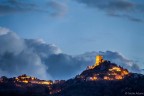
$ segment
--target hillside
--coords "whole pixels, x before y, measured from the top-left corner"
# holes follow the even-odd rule
[[[106,60],[103,60],[102,56],[97,56],[96,58],[96,62],[93,66],[89,66],[80,74],[71,79],[64,81],[66,80],[54,80],[56,81],[48,80],[41,80],[34,77],[28,76],[26,74],[16,77],[12,78],[8,78],[4,76],[0,78],[0,96],[131,96],[131,95],[135,96],[144,95],[144,75],[130,72],[126,69],[116,64]]]
[[[144,75],[135,73],[132,73],[128,72],[128,70],[116,65],[117,64],[112,63],[108,61],[106,61],[97,66],[96,66],[92,69],[87,69],[83,71],[80,75],[78,75],[74,78],[69,80],[62,85],[60,86],[61,92],[51,95],[54,96],[123,96],[130,95],[128,96],[135,95],[133,96],[140,95],[144,96]]]

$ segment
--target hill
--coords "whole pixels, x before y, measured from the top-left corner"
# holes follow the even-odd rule
[[[132,96],[144,95],[144,75],[135,73],[132,73],[128,72],[128,70],[116,65],[117,64],[112,63],[108,61],[106,61],[97,66],[96,66],[93,68],[84,70],[81,74],[76,76],[75,78],[67,80],[64,84],[60,86],[56,89],[62,90],[61,91],[57,93],[52,95],[53,96],[123,96],[130,95],[128,96],[134,95]]]
[[[4,76],[0,78],[0,96],[132,96],[143,96],[144,94],[144,75],[130,72],[126,69],[116,64],[109,61],[103,60],[102,56],[97,56],[96,58],[96,62],[94,65],[90,66],[80,74],[71,79],[64,81],[66,80],[57,80],[53,81],[49,80],[41,80],[34,77],[28,76],[26,74],[16,77],[12,78],[8,78]]]

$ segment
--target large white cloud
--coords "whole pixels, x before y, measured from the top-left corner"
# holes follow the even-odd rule
[[[17,76],[23,74],[27,74],[33,76],[35,76],[42,79],[68,79],[75,76],[84,70],[85,70],[88,65],[93,65],[95,61],[95,56],[99,54],[104,56],[104,59],[109,60],[112,62],[122,66],[129,69],[130,71],[135,72],[140,72],[138,65],[133,62],[133,61],[126,58],[124,56],[117,52],[108,51],[104,52],[91,52],[76,56],[66,55],[68,54],[63,54],[61,50],[56,45],[52,44],[48,44],[45,42],[39,39],[23,39],[19,37],[16,33],[12,32],[8,29],[4,28],[0,28],[0,73],[1,77],[3,75],[11,77],[13,76]]]
[[[0,75],[13,76],[21,75],[22,74],[26,74],[24,73],[34,76],[36,76],[43,79],[51,79],[50,75],[46,72],[47,68],[44,63],[43,64],[42,58],[46,57],[46,55],[55,54],[57,54],[61,52],[60,49],[53,45],[51,45],[41,42],[38,40],[26,40],[19,37],[16,33],[9,31],[9,29],[4,28],[0,28],[0,64],[0,70],[1,74]]]
[[[10,32],[9,29],[4,28],[0,28],[0,55],[4,54],[6,52],[13,52],[14,54],[18,54],[26,47],[24,43],[24,40],[19,37],[18,35],[13,32]]]
[[[54,54],[58,54],[62,53],[61,49],[59,48],[54,44],[48,44],[41,39],[25,39],[25,42],[28,47],[29,48],[34,49],[32,50],[40,56],[40,57],[45,58],[49,56],[50,55]]]
[[[7,34],[10,30],[6,28],[0,27],[0,35],[2,35]]]

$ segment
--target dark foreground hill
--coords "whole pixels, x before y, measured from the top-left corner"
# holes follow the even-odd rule
[[[62,90],[62,91],[56,94],[52,95],[53,96],[144,96],[144,76],[141,76],[137,74],[129,74],[132,76],[129,76],[122,80],[106,80],[90,81],[85,81],[73,80],[75,79],[71,80],[68,80],[65,84],[61,86]],[[136,76],[138,77],[135,77]]]
[[[144,75],[135,73],[132,73],[128,72],[128,70],[116,65],[117,64],[112,63],[108,61],[106,61],[97,66],[90,66],[79,75],[76,76],[76,77],[63,82],[62,84],[61,82],[44,84],[42,83],[46,81],[44,81],[37,79],[36,79],[29,77],[29,79],[23,79],[21,80],[21,78],[26,78],[26,76],[20,77],[19,78],[19,79],[14,78],[10,78],[2,77],[3,79],[0,83],[0,96],[144,96]],[[25,81],[21,82],[20,81],[24,80]]]
[[[0,84],[0,96],[49,96],[48,93],[49,95],[49,90],[48,86],[45,85],[33,84],[17,83],[19,82],[15,83],[11,81],[7,81],[9,82],[1,83]]]

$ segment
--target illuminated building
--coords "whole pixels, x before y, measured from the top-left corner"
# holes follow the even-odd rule
[[[96,57],[96,61],[94,65],[94,66],[98,66],[100,64],[104,62],[103,57],[104,56],[98,55]]]
[[[99,55],[97,55],[96,58],[95,64],[92,66],[87,66],[87,70],[92,69],[99,65],[105,61],[103,58],[103,56]]]
[[[37,84],[49,85],[53,84],[53,81],[49,80],[40,80],[34,77],[27,76],[26,74],[19,76],[16,78],[14,79],[18,82],[28,83]]]

